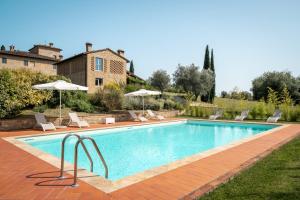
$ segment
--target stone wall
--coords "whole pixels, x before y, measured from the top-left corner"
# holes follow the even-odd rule
[[[24,58],[16,56],[8,55],[0,55],[0,59],[1,59],[3,58],[1,57],[7,58],[7,62],[8,63],[4,64],[0,61],[0,68],[19,69],[29,69],[33,71],[44,73],[50,75],[56,75],[56,69],[54,66],[55,61],[50,61],[38,59],[30,58]],[[27,60],[28,62],[28,66],[25,66],[24,64],[24,60]]]
[[[93,53],[89,53],[87,56],[87,83],[88,89],[89,87],[88,93],[95,93],[101,86],[96,86],[95,83],[95,79],[98,78],[102,78],[103,80],[103,86],[108,84],[111,83],[126,83],[126,64],[127,64],[125,60],[108,50],[104,50],[106,51],[101,51]],[[103,71],[96,71],[96,57],[104,59],[103,60]],[[118,62],[118,65],[113,64]]]
[[[25,117],[14,119],[0,120],[0,131],[15,130],[26,129],[33,128],[35,125],[35,120],[33,116],[27,116],[29,117]],[[129,115],[127,111],[117,111],[110,114],[98,114],[82,115],[82,117],[79,113],[79,117],[84,120],[91,124],[103,123],[103,119],[107,117],[114,117],[116,120],[116,122],[125,121],[131,120]],[[179,111],[159,111],[155,113],[162,115],[167,118],[176,117],[179,113]],[[57,125],[59,124],[59,118],[57,117],[47,117],[47,120]],[[69,121],[69,119],[68,118],[64,118],[62,122],[62,125],[67,125]],[[134,111],[138,114],[142,114],[142,111]]]

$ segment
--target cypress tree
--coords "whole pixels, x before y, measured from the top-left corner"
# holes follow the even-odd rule
[[[211,55],[210,68],[213,72],[215,72],[214,63],[214,59],[213,48],[211,51]]]
[[[209,51],[209,47],[207,44],[206,48],[204,62],[203,69],[209,69],[210,67],[210,58]]]
[[[212,70],[214,77],[214,81],[213,86],[210,92],[210,102],[212,103],[214,99],[215,95],[215,86],[216,86],[215,82],[216,84],[215,79],[216,74],[215,76],[214,58],[213,49],[211,51],[211,57],[210,66],[211,64],[210,69]]]
[[[133,74],[134,74],[134,65],[132,60],[131,59],[129,71]]]
[[[210,60],[209,47],[210,46],[206,45],[205,55],[204,60],[203,69],[207,70],[210,69]],[[210,92],[206,95],[202,95],[201,97],[201,101],[207,102],[210,101]]]

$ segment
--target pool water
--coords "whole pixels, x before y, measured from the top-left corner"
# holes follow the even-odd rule
[[[92,137],[95,140],[107,163],[109,171],[108,179],[113,181],[131,175],[156,167],[202,152],[221,146],[258,134],[276,127],[276,125],[246,124],[240,123],[227,123],[217,122],[195,121],[190,121],[164,123],[157,125],[152,125],[136,126],[93,131],[82,131],[83,135]],[[61,154],[61,142],[64,135],[60,134],[61,135],[43,136],[19,139],[38,149],[60,158]],[[104,176],[104,169],[90,141],[85,140],[85,144],[90,153],[94,163],[94,173],[99,175]],[[71,137],[66,141],[65,152],[65,160],[73,164],[74,158],[74,148],[77,138]],[[84,168],[89,170],[89,162],[82,148],[80,146],[78,164],[80,168]]]

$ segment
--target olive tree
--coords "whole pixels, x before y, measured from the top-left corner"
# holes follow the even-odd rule
[[[267,100],[269,88],[270,88],[279,93],[283,90],[286,85],[287,89],[291,96],[293,100],[295,100],[300,99],[300,95],[299,88],[300,90],[299,78],[298,81],[295,77],[294,78],[290,72],[278,72],[275,71],[271,72],[266,72],[262,75],[252,81],[252,85],[253,99],[255,100],[259,100],[263,98]]]
[[[173,79],[176,86],[177,87],[184,90],[186,92],[191,92],[195,95],[195,100],[197,100],[200,95],[207,95],[211,89],[213,85],[213,73],[212,71],[208,69],[203,69],[201,72],[198,67],[193,64],[189,66],[184,66],[178,65],[177,69],[173,75]]]
[[[153,87],[157,88],[162,92],[170,86],[170,77],[167,72],[168,71],[162,70],[158,70],[154,72],[153,72],[152,76],[149,79],[150,83]]]

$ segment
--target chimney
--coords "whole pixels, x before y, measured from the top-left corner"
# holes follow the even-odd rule
[[[86,42],[86,52],[88,52],[92,51],[92,43]]]
[[[49,44],[50,47],[53,47],[54,44],[51,42]]]
[[[10,51],[15,51],[15,46],[14,45],[10,45]]]
[[[118,49],[117,51],[120,56],[124,57],[125,51],[121,49]]]

